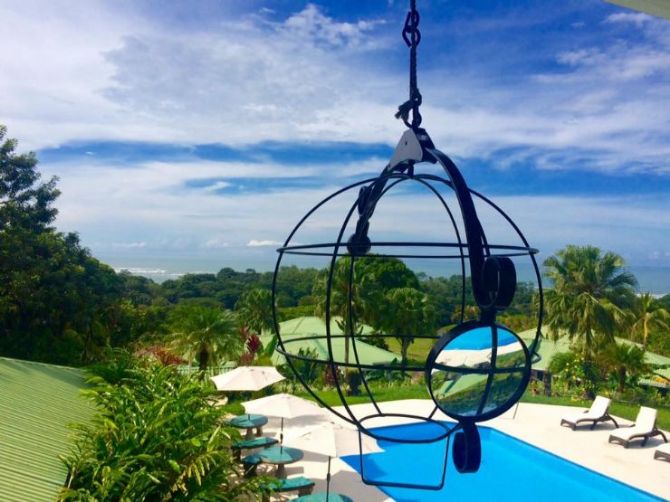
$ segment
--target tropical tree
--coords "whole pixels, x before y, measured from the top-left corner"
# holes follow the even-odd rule
[[[360,333],[359,320],[362,312],[365,308],[365,295],[361,287],[360,282],[356,280],[357,262],[352,263],[352,257],[345,256],[337,260],[334,267],[330,292],[330,311],[331,319],[335,319],[336,324],[345,336],[345,346],[344,359],[345,363],[349,363],[350,341],[350,335],[356,336]],[[318,276],[314,286],[314,295],[318,300],[315,309],[315,314],[325,319],[327,296],[327,290],[329,274],[329,269],[324,269]],[[353,275],[351,269],[352,265],[354,267]]]
[[[247,357],[249,360],[253,360],[255,354],[261,349],[259,337],[264,330],[273,328],[272,293],[270,290],[261,288],[254,288],[242,294],[235,307],[238,319],[243,327],[242,332],[244,333],[248,350]],[[266,355],[271,356],[277,344],[276,334],[273,335],[270,341],[264,349]]]
[[[273,323],[272,300],[272,294],[269,289],[255,288],[244,293],[237,302],[235,307],[240,323],[254,333],[260,335],[263,330],[272,328]]]
[[[362,323],[367,323],[379,329],[386,323],[386,294],[393,289],[407,287],[418,290],[419,284],[417,277],[400,259],[370,255],[352,262],[352,257],[345,256],[338,259],[333,270],[332,283],[330,291],[330,315],[335,318],[338,326],[345,334],[345,362],[349,362],[349,337],[362,335]],[[323,317],[325,313],[325,307],[329,270],[325,269],[320,273],[315,284],[313,296],[317,298],[316,314]]]
[[[641,340],[645,351],[647,348],[650,332],[651,330],[659,330],[670,331],[670,313],[658,303],[651,293],[645,293],[636,297],[627,313],[627,318],[632,339],[637,340]]]
[[[408,350],[417,335],[435,334],[436,328],[436,316],[434,308],[428,301],[427,295],[416,289],[407,287],[390,289],[385,296],[384,313],[382,317],[381,328],[385,333],[394,337],[398,340],[401,350],[402,365],[406,366]]]
[[[546,313],[546,324],[552,337],[557,338],[564,332],[579,346],[586,362],[591,359],[600,341],[612,341],[617,327],[624,315],[622,308],[629,304],[633,296],[633,290],[637,283],[633,275],[624,270],[624,259],[613,252],[602,253],[600,249],[592,246],[582,247],[571,245],[545,260],[546,274],[551,282],[551,288],[546,291],[545,299]]]
[[[239,438],[239,432],[224,425],[224,411],[208,403],[208,391],[195,377],[178,375],[174,369],[154,363],[131,361],[125,357],[120,374],[117,366],[110,372],[98,366],[98,375],[90,380],[91,388],[86,392],[96,406],[96,413],[91,421],[76,428],[76,441],[70,453],[61,458],[68,470],[68,480],[59,497],[60,501],[121,501],[254,500],[260,498],[261,479],[245,479],[230,449],[232,442]],[[112,380],[105,379],[111,374]]]
[[[614,377],[617,382],[617,391],[621,393],[624,391],[627,380],[631,380],[635,381],[640,377],[651,372],[651,368],[645,361],[645,351],[637,346],[624,343],[613,343],[604,348],[601,354],[599,354],[598,361],[605,371]]]
[[[0,231],[10,228],[21,227],[36,232],[48,231],[58,212],[53,206],[53,203],[61,193],[56,187],[57,178],[53,177],[46,182],[40,182],[41,176],[37,169],[38,160],[34,152],[22,154],[16,154],[17,140],[5,138],[7,130],[5,126],[0,124]]]
[[[176,351],[191,360],[197,359],[200,372],[205,372],[210,366],[219,364],[223,360],[237,359],[244,351],[245,340],[240,334],[237,318],[232,312],[217,308],[187,304],[177,306],[171,315],[172,321],[172,344]]]
[[[0,353],[14,357],[73,365],[88,363],[101,357],[106,347],[115,343],[118,334],[113,327],[121,296],[121,281],[112,268],[98,262],[80,243],[77,234],[60,234],[52,226],[57,213],[54,203],[59,195],[55,177],[43,182],[37,167],[37,157],[32,153],[16,153],[17,141],[5,138],[6,128],[0,125]]]

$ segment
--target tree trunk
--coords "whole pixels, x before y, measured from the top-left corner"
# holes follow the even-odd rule
[[[407,355],[409,346],[408,339],[406,338],[402,338],[401,341],[401,364],[403,368],[405,368],[407,363]]]
[[[205,371],[207,369],[209,356],[207,349],[203,346],[200,350],[198,355],[199,369],[201,373]]]
[[[618,391],[619,393],[623,393],[625,389],[626,374],[626,370],[625,366],[620,366],[618,370]]]
[[[647,351],[647,345],[649,331],[648,333],[648,324],[646,316],[645,317],[643,324],[643,350]]]

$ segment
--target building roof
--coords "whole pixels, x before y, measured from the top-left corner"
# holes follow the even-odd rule
[[[75,422],[86,422],[92,415],[94,407],[78,392],[84,387],[85,378],[81,370],[65,367],[0,357],[0,499],[21,502],[53,501],[66,480],[67,471],[58,456],[67,453],[71,442],[71,430],[68,425]]]
[[[670,19],[670,2],[667,0],[606,0],[610,3],[625,7],[659,17]]]
[[[562,352],[566,352],[570,350],[570,341],[567,335],[564,335],[555,340],[545,337],[542,338],[537,352],[540,357],[532,366],[534,370],[546,371],[552,357],[556,354]],[[645,351],[645,358],[646,362],[653,367],[654,374],[666,378],[670,382],[670,358],[650,351]],[[518,334],[522,339],[528,343],[532,340],[535,334],[535,329],[531,329]],[[616,337],[616,342],[641,347],[641,345],[626,339]],[[661,385],[660,383],[646,379],[639,382],[649,385]]]
[[[328,346],[326,338],[326,326],[325,321],[318,317],[312,316],[306,316],[285,321],[279,324],[280,332],[284,341],[292,339],[316,335],[324,338],[312,340],[301,340],[287,345],[286,350],[297,354],[300,349],[316,351],[318,359],[328,360]],[[355,343],[356,349],[360,362],[366,364],[374,364],[385,363],[389,364],[395,360],[400,361],[400,356],[394,353],[363,342],[357,339]],[[333,360],[337,363],[343,363],[345,359],[345,338],[331,338],[333,354]],[[342,331],[337,325],[336,320],[331,320],[331,335],[342,335]],[[282,364],[284,360],[283,356],[275,351],[271,359],[275,365]],[[373,331],[370,326],[362,325],[363,336],[369,334]],[[355,362],[354,349],[350,343],[349,361]],[[264,342],[270,337],[266,335]]]

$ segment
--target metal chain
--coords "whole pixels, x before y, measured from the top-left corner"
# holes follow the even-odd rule
[[[398,111],[395,115],[396,118],[401,118],[407,127],[416,129],[420,126],[422,119],[419,109],[422,102],[422,98],[417,85],[417,47],[421,40],[421,34],[418,28],[420,17],[419,13],[416,9],[416,0],[410,0],[410,9],[407,14],[402,33],[402,37],[408,47],[410,47],[410,71],[409,94],[409,100],[399,106]],[[409,119],[409,112],[412,111],[412,119],[410,123]]]

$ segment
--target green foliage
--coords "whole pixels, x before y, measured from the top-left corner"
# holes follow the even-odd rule
[[[592,360],[586,360],[581,351],[571,351],[555,354],[552,358],[549,364],[549,370],[555,379],[555,386],[567,391],[576,391],[582,395],[586,395],[591,396],[595,394],[599,380],[598,369]]]
[[[402,364],[406,365],[408,350],[417,335],[434,335],[438,329],[435,320],[435,312],[426,295],[419,290],[409,287],[390,289],[385,295],[381,310],[380,325],[381,330],[397,339],[400,344]]]
[[[121,381],[112,383],[98,376],[91,378],[92,389],[88,393],[98,410],[91,425],[79,425],[73,451],[62,459],[69,472],[67,484],[59,499],[65,501],[202,500],[233,500],[259,493],[259,481],[245,479],[233,459],[230,448],[231,442],[240,436],[236,430],[223,426],[223,411],[208,404],[208,393],[196,378],[177,375],[172,369],[152,364],[135,364]]]
[[[240,322],[254,333],[260,335],[264,330],[272,328],[273,324],[272,301],[272,295],[271,290],[256,288],[247,291],[242,295],[235,306]]]
[[[629,305],[633,297],[633,287],[637,284],[634,276],[624,270],[624,261],[620,256],[610,252],[602,254],[599,249],[591,246],[581,247],[570,245],[549,258],[544,263],[553,288],[546,291],[545,300],[547,314],[546,321],[551,336],[556,337],[561,335],[560,331],[565,330],[570,338],[581,347],[586,360],[590,358],[600,342],[595,337],[600,336],[611,340],[624,314],[622,309]]]
[[[330,315],[336,318],[338,326],[344,333],[360,337],[362,333],[361,323],[366,323],[381,331],[388,326],[387,318],[389,295],[392,290],[406,288],[418,292],[419,282],[416,276],[401,260],[394,258],[370,256],[366,259],[354,261],[346,255],[338,259],[333,270],[330,294]],[[325,316],[328,281],[330,270],[326,269],[320,272],[315,282],[313,296],[317,299],[316,312],[318,316]],[[345,342],[345,362],[349,362],[349,337]]]
[[[273,272],[257,272],[251,268],[241,273],[227,267],[222,269],[216,274],[187,274],[176,280],[165,281],[161,286],[161,295],[169,302],[173,304],[178,303],[186,299],[210,299],[226,309],[233,309],[244,292],[253,289],[271,289]],[[277,284],[277,302],[280,307],[296,306],[303,297],[310,295],[312,290],[317,271],[311,268],[301,269],[294,266],[289,267],[282,267]]]
[[[36,233],[43,232],[50,229],[50,225],[56,217],[57,210],[51,206],[60,193],[56,188],[57,178],[53,177],[45,183],[40,182],[41,176],[37,170],[37,158],[33,152],[18,155],[15,151],[17,144],[16,139],[6,139],[6,126],[0,124],[0,231],[10,230],[18,227]]]
[[[666,333],[670,331],[670,313],[649,293],[645,293],[641,295],[636,296],[626,316],[626,328],[630,329],[631,338],[642,343],[645,350],[648,345],[650,335],[652,330],[660,331]]]
[[[232,312],[216,308],[193,305],[179,305],[171,312],[172,346],[178,354],[182,354],[190,361],[197,360],[199,371],[204,372],[210,366],[217,365],[226,360],[237,360],[244,352],[244,338],[241,334],[236,316]]]
[[[617,383],[617,391],[623,394],[627,383],[635,384],[639,378],[651,373],[651,368],[645,362],[645,350],[636,346],[623,343],[613,343],[606,346],[597,357],[597,360],[604,373],[609,374]]]
[[[304,359],[293,358],[291,361],[295,372],[288,367],[288,363],[283,366],[281,373],[286,376],[293,391],[302,387],[299,379],[296,374],[300,376],[305,383],[314,383],[320,376],[320,371],[324,365],[314,361],[319,358],[318,353],[315,349],[305,348],[300,348],[296,355]]]

